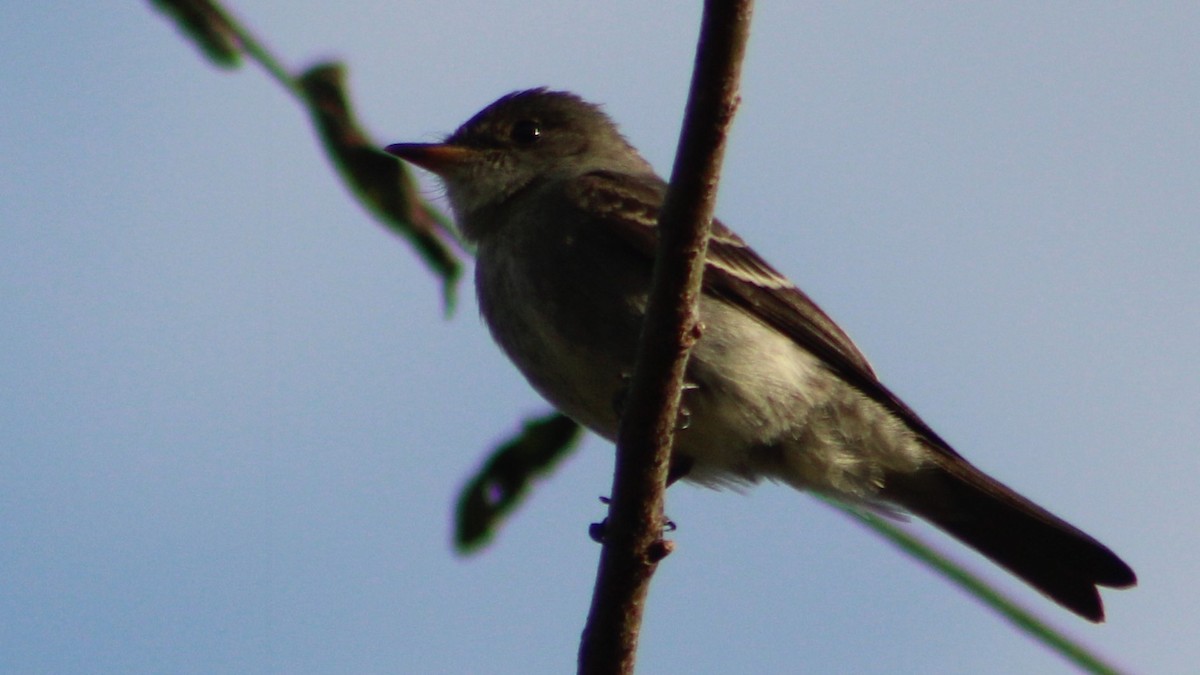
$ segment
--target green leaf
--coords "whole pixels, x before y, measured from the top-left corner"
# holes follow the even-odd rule
[[[546,416],[525,421],[521,432],[498,448],[463,489],[459,497],[456,516],[456,545],[461,553],[475,552],[493,538],[504,520],[522,500],[534,479],[549,473],[573,448],[582,431],[578,424],[556,411]]]
[[[454,231],[448,220],[421,198],[416,182],[400,160],[385,153],[369,140],[354,117],[345,88],[345,68],[338,63],[325,63],[309,68],[298,81],[311,116],[328,155],[354,193],[391,230],[407,239],[423,259],[443,281],[443,300],[448,312],[453,307],[458,281],[462,272],[461,263],[446,241],[455,241]]]
[[[207,56],[213,63],[220,67],[230,69],[236,68],[240,63],[240,55],[243,49],[243,42],[227,15],[217,4],[207,0],[152,0],[152,4],[160,11],[173,19],[178,26]]]

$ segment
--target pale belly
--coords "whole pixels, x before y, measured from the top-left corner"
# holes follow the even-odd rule
[[[913,470],[928,452],[899,419],[824,368],[819,361],[789,338],[721,300],[704,297],[700,310],[704,331],[692,353],[687,374],[689,385],[682,404],[687,409],[676,437],[675,454],[689,457],[692,468],[686,479],[708,485],[751,483],[765,477],[850,498],[870,499],[878,490],[885,469]],[[619,407],[631,373],[641,314],[644,278],[628,269],[588,270],[585,261],[556,279],[551,272],[533,274],[528,261],[481,250],[476,275],[481,309],[496,341],[539,393],[568,416],[610,441],[616,437]]]

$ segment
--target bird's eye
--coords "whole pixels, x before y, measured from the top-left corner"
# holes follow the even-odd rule
[[[511,133],[511,139],[520,145],[531,145],[538,141],[542,134],[541,126],[537,121],[531,120],[521,120],[514,124]]]

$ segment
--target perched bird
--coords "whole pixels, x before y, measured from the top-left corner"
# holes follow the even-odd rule
[[[1093,622],[1105,616],[1097,586],[1124,588],[1136,584],[1134,572],[1106,546],[975,468],[881,383],[854,343],[818,306],[721,223],[714,220],[699,307],[702,335],[691,353],[683,402],[689,421],[676,435],[671,476],[711,486],[752,483],[768,478],[858,504],[903,509],[925,519],[1002,566],[1061,605]],[[387,151],[440,176],[461,234],[477,247],[476,287],[481,311],[496,341],[538,392],[571,418],[611,441],[617,436],[620,395],[632,370],[646,303],[657,237],[656,224],[667,186],[598,107],[566,92],[535,89],[508,94],[482,110],[440,143],[394,144]]]

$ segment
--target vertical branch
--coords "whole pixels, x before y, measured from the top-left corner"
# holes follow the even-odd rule
[[[579,673],[632,673],[648,585],[658,563],[671,549],[662,539],[664,491],[688,353],[699,336],[697,308],[721,162],[728,130],[737,106],[740,68],[749,31],[752,0],[706,0],[688,102],[671,180],[659,221],[660,235],[646,317],[641,334],[636,365],[619,431],[612,498],[595,588],[579,654]]]

